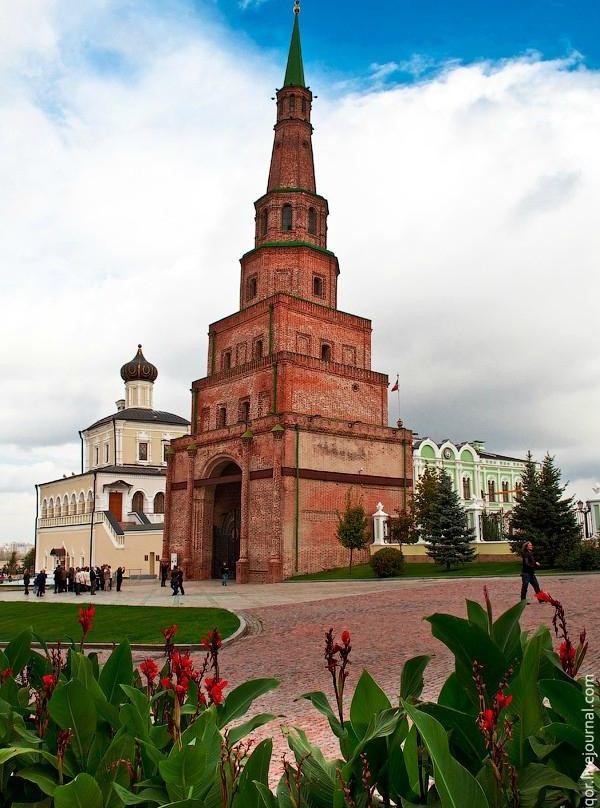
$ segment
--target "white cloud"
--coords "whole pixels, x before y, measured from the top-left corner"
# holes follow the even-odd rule
[[[0,491],[0,541],[30,535],[34,482],[78,469],[78,430],[109,412],[122,391],[118,371],[140,342],[159,370],[156,405],[187,415],[190,381],[205,374],[207,324],[237,308],[239,258],[253,243],[253,201],[265,190],[274,114],[268,95],[284,70],[200,20],[145,14],[123,25],[116,2],[100,0],[74,13],[72,4],[39,3],[40,25],[11,20],[11,67],[0,85],[0,253],[3,314],[1,322]],[[600,287],[596,265],[600,239],[596,221],[600,184],[597,136],[600,124],[600,75],[572,62],[544,62],[531,57],[495,65],[450,66],[438,77],[409,86],[329,95],[326,76],[310,76],[320,96],[314,109],[318,189],[331,200],[329,245],[341,257],[340,308],[373,317],[373,367],[400,376],[403,420],[421,432],[464,439],[484,437],[495,451],[552,450],[572,481],[596,479],[600,369],[594,330]],[[81,51],[84,39],[126,66],[116,72]]]

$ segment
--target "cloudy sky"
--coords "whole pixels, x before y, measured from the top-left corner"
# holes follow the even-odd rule
[[[598,354],[600,151],[600,50],[596,36],[600,19],[597,0],[390,2],[303,0],[301,23],[307,80],[318,97],[314,110],[317,187],[331,202],[329,245],[340,258],[339,308],[373,318],[373,368],[400,378],[403,419],[419,433],[462,440],[484,438],[492,451],[554,453],[573,491],[585,498],[600,475],[600,359]],[[119,369],[140,343],[160,371],[154,398],[157,407],[188,415],[190,381],[205,375],[207,323],[234,311],[238,301],[239,258],[253,243],[253,201],[265,191],[274,120],[273,89],[281,84],[292,19],[291,0],[85,0],[23,0],[0,4],[0,337],[0,541],[32,539],[35,483],[80,470],[78,430],[112,411],[122,391]]]

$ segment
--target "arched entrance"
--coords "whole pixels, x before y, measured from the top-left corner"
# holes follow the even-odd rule
[[[224,481],[215,485],[212,524],[213,545],[212,560],[212,578],[220,578],[223,562],[227,565],[230,577],[234,579],[236,572],[236,563],[240,556],[241,481],[241,470],[237,464],[230,462],[222,468],[219,475]]]

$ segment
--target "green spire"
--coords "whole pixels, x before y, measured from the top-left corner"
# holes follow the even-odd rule
[[[298,86],[305,87],[305,82],[300,38],[299,21],[300,5],[299,0],[296,0],[294,8],[294,23],[289,52],[285,77],[284,82],[284,86]]]

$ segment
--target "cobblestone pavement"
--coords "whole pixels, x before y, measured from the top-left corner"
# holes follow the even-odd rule
[[[255,712],[269,711],[284,716],[279,722],[303,728],[312,741],[320,744],[328,756],[336,755],[337,747],[326,723],[306,701],[294,701],[297,696],[312,690],[323,690],[330,694],[330,685],[322,656],[324,632],[332,626],[338,634],[344,629],[351,631],[353,648],[351,676],[348,682],[349,696],[363,668],[367,667],[392,699],[397,693],[401,669],[405,659],[418,654],[431,653],[436,654],[425,674],[425,696],[435,697],[451,669],[451,657],[443,645],[433,638],[424,617],[438,611],[464,616],[466,598],[482,601],[484,583],[488,585],[496,616],[514,603],[519,596],[520,578],[417,580],[389,582],[367,581],[222,588],[210,582],[190,584],[184,606],[217,605],[248,613],[253,633],[236,641],[222,652],[222,675],[233,686],[253,677],[273,677],[281,680],[282,686],[256,703]],[[570,629],[576,637],[583,626],[587,627],[590,643],[585,671],[600,674],[600,578],[592,575],[566,576],[541,577],[542,586],[564,602]],[[100,593],[95,602],[149,603],[167,605],[169,597],[154,584],[139,583],[126,586],[119,599],[116,593]],[[526,610],[522,624],[525,629],[533,629],[543,622],[550,627],[551,607],[533,602]],[[287,746],[277,732],[274,756],[280,758]],[[136,653],[138,661],[146,654]]]
[[[353,664],[348,686],[352,690],[363,668],[367,668],[392,699],[397,696],[402,665],[411,656],[428,653],[435,655],[425,674],[425,696],[435,697],[451,670],[451,655],[441,643],[432,637],[429,624],[422,618],[435,612],[448,612],[461,616],[465,615],[465,598],[482,601],[484,582],[488,587],[496,616],[518,600],[520,579],[463,580],[428,581],[406,590],[387,590],[374,593],[252,610],[251,614],[262,622],[262,634],[239,639],[223,652],[222,673],[233,686],[250,677],[273,676],[283,682],[278,690],[261,700],[260,708],[285,715],[285,722],[303,728],[313,741],[318,741],[325,749],[328,756],[336,755],[337,747],[328,726],[307,701],[293,701],[297,696],[312,690],[323,690],[329,694],[331,689],[322,655],[324,632],[332,626],[338,634],[344,629],[351,631]],[[591,641],[585,671],[600,674],[600,579],[594,576],[562,577],[545,578],[544,586],[565,605],[569,625],[576,637],[585,625]],[[534,602],[526,608],[522,624],[524,629],[535,629],[541,622],[550,626],[552,607]],[[281,741],[276,744],[276,754],[281,755],[286,745]]]

